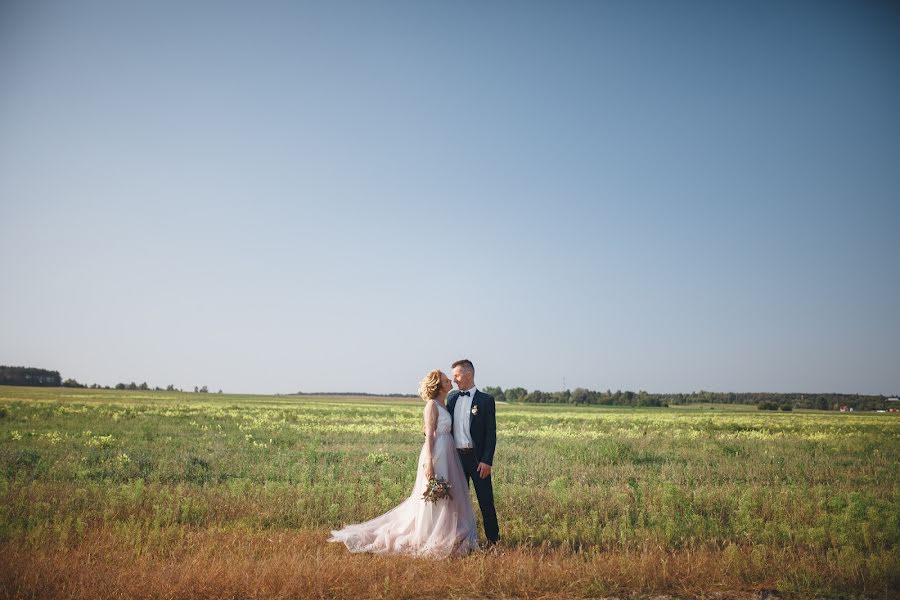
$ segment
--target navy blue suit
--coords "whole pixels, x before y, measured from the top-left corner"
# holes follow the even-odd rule
[[[468,481],[472,480],[483,519],[485,534],[489,542],[494,543],[499,540],[499,530],[494,503],[491,476],[482,479],[476,470],[479,462],[492,465],[496,442],[496,421],[495,402],[493,397],[480,391],[476,391],[472,400],[472,410],[469,414],[470,435],[473,442],[474,452],[460,453],[461,462]],[[455,409],[459,391],[455,390],[447,396],[447,405],[451,418],[455,419]]]

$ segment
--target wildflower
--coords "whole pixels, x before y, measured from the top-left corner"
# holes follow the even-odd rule
[[[94,447],[107,448],[112,446],[115,438],[111,435],[101,436],[103,435],[91,437],[87,442],[88,447]]]
[[[62,441],[62,437],[57,431],[52,431],[47,433],[42,434],[41,437],[45,439],[54,445],[61,441]]]

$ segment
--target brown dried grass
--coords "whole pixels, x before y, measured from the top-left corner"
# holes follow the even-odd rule
[[[751,559],[748,551],[696,550],[668,551],[658,548],[609,553],[527,548],[502,548],[492,553],[479,552],[464,558],[441,561],[403,557],[350,554],[342,545],[325,543],[325,531],[232,531],[188,530],[180,532],[176,540],[151,550],[132,545],[110,529],[91,532],[72,545],[47,547],[19,542],[0,545],[0,598],[122,599],[127,598],[192,599],[382,598],[558,598],[655,595],[666,594],[683,597],[747,598],[784,584],[766,578],[767,565],[779,564],[780,576],[795,574],[791,581],[810,581],[808,592],[823,584],[829,589],[853,589],[865,579],[853,580],[851,575],[832,572],[825,559],[788,552]],[[874,596],[887,595],[890,591],[855,588],[857,592]],[[802,597],[807,595],[801,590],[792,595]]]

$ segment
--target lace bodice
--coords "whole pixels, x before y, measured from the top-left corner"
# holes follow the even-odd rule
[[[447,408],[435,401],[433,401],[437,412],[437,422],[435,431],[436,435],[452,434],[452,419]],[[430,407],[426,404],[425,413],[425,418],[426,424],[428,419],[428,411]]]
[[[449,412],[445,407],[438,405],[438,421],[436,429],[436,434],[450,434],[452,431],[452,420]]]

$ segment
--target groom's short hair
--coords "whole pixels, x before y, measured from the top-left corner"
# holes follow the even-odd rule
[[[451,368],[455,368],[459,366],[463,367],[469,370],[473,373],[475,371],[473,363],[467,359],[461,359],[451,364]]]

